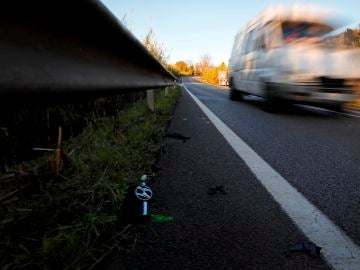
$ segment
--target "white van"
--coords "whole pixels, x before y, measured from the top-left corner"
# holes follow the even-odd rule
[[[244,93],[264,97],[267,104],[276,104],[280,101],[286,100],[295,103],[312,104],[333,109],[341,109],[345,103],[353,101],[355,97],[355,85],[359,83],[360,73],[360,49],[338,48],[325,42],[323,36],[329,33],[335,29],[335,22],[326,14],[317,10],[295,7],[290,8],[284,7],[276,7],[264,11],[236,35],[229,63],[229,75],[230,99],[240,99]]]

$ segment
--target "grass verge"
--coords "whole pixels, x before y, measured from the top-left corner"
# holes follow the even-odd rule
[[[155,162],[165,131],[165,126],[171,115],[180,91],[177,87],[166,96],[163,91],[157,92],[155,114],[149,111],[144,100],[136,103],[133,107],[120,112],[114,116],[95,119],[77,136],[67,141],[64,146],[64,161],[60,177],[55,177],[49,169],[47,156],[42,158],[22,164],[17,170],[10,174],[0,176],[2,191],[0,198],[0,209],[3,217],[0,226],[0,264],[7,269],[89,269],[95,266],[116,246],[120,251],[124,243],[131,240],[131,234],[135,227],[129,226],[122,229],[117,222],[117,213],[126,194],[127,187],[145,173],[151,173],[151,165]]]

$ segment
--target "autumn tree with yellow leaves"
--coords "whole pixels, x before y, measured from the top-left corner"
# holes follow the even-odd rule
[[[191,64],[186,63],[186,62],[181,60],[181,61],[176,62],[173,66],[173,67],[180,75],[185,76],[190,76],[194,75],[194,66]]]
[[[200,63],[199,67],[201,68],[201,72],[203,80],[211,84],[219,84],[219,73],[222,72],[227,72],[227,67],[225,63],[223,62],[218,66],[213,66],[211,63],[211,59],[209,56],[205,55],[200,59]]]

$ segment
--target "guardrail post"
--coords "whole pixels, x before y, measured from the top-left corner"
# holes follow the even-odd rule
[[[165,87],[165,96],[168,96],[169,92],[169,87]]]
[[[147,101],[148,107],[153,113],[155,110],[155,101],[154,90],[150,89],[152,90],[148,90],[146,91]]]

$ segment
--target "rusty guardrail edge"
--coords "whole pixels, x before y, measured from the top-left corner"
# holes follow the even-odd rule
[[[27,1],[18,1],[5,1],[0,4],[0,103],[7,104],[21,101],[28,102],[35,100],[56,100],[60,97],[68,98],[73,97],[81,98],[87,95],[109,95],[174,85],[178,79],[151,55],[148,51],[118,20],[99,0]]]

